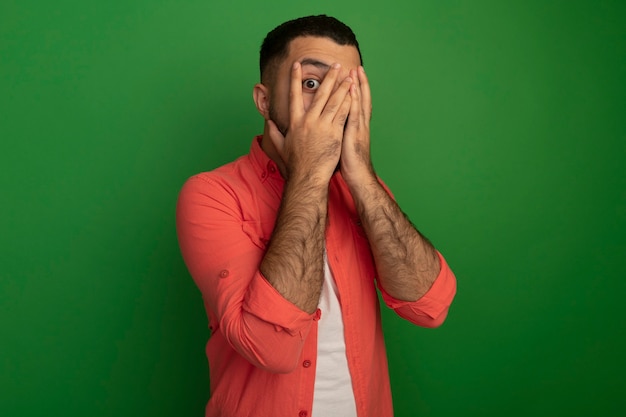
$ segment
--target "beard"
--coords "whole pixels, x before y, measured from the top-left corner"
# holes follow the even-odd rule
[[[286,137],[289,129],[288,128],[288,123],[279,119],[281,118],[279,117],[277,112],[275,106],[272,105],[273,99],[270,103],[269,108],[269,114],[270,120],[272,120],[275,124],[280,132],[283,136],[284,137]]]

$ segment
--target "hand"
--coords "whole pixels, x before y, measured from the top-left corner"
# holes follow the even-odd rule
[[[272,141],[286,167],[288,179],[299,178],[309,178],[327,184],[335,170],[338,164],[341,152],[344,128],[351,106],[351,98],[349,91],[353,81],[350,76],[339,83],[339,86],[335,89],[340,70],[340,64],[332,65],[318,89],[308,110],[305,112],[302,91],[302,73],[300,63],[296,62],[292,67],[290,88],[289,107],[289,126],[285,137],[279,130],[274,122],[269,120],[269,134]]]
[[[352,70],[350,75],[355,80],[350,88],[351,104],[348,119],[343,137],[342,150],[340,162],[342,175],[350,187],[362,184],[369,179],[375,179],[370,153],[370,122],[372,109],[370,87],[363,66],[356,70]]]

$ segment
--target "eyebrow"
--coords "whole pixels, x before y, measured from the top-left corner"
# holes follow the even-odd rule
[[[320,69],[326,70],[330,70],[330,65],[316,59],[309,58],[305,58],[299,63],[303,66],[307,65],[314,66]]]

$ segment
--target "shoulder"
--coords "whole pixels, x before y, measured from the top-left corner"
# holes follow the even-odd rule
[[[207,195],[216,194],[222,194],[235,196],[238,190],[241,190],[253,171],[248,159],[248,155],[244,155],[236,160],[221,166],[213,170],[196,174],[188,178],[184,183],[180,193],[183,195],[187,193],[193,193],[200,192]]]

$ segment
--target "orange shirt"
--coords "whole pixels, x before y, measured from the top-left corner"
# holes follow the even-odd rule
[[[212,334],[206,347],[210,370],[211,397],[206,407],[206,417],[311,417],[316,366],[317,324],[321,311],[309,315],[287,300],[267,282],[258,269],[272,233],[280,202],[284,183],[275,163],[262,151],[258,136],[252,144],[250,153],[216,170],[191,177],[182,188],[177,207],[177,229],[180,247],[189,271],[202,294]],[[343,318],[347,358],[359,417],[391,417],[393,413],[386,355],[376,285],[381,292],[384,302],[400,316],[419,326],[436,327],[443,322],[456,291],[455,277],[440,254],[441,272],[431,288],[422,298],[414,302],[399,301],[387,294],[375,281],[375,269],[368,242],[359,221],[351,194],[339,173],[330,182],[326,242],[327,258],[338,288]]]

